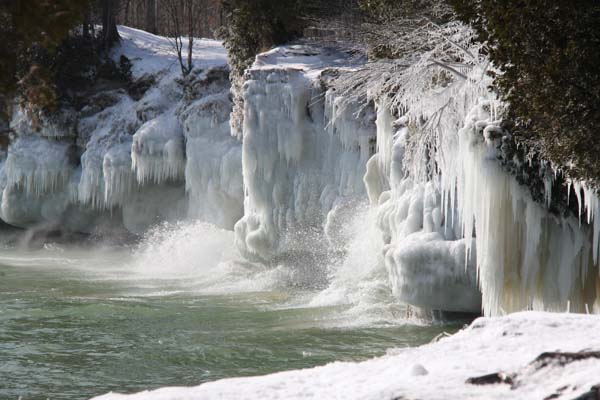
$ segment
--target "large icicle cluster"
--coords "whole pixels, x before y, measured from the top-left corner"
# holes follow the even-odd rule
[[[504,171],[498,161],[498,154],[503,138],[503,132],[494,117],[493,103],[484,101],[476,105],[466,119],[464,127],[459,130],[456,151],[457,169],[443,172],[448,175],[445,188],[449,203],[457,204],[463,235],[468,238],[473,234],[477,251],[476,260],[483,299],[483,308],[486,313],[492,315],[532,308],[541,310],[586,312],[599,307],[598,292],[600,285],[598,272],[593,263],[591,232],[580,224],[575,217],[558,217],[548,212],[545,205],[534,201],[528,188],[518,184],[515,178]],[[585,203],[587,207],[593,210],[593,204]]]
[[[7,181],[6,186],[9,190],[20,189],[27,195],[39,197],[46,193],[61,190],[68,182],[72,172],[72,168],[69,162],[69,144],[31,135],[24,135],[18,137],[12,144],[9,149],[4,167]]]
[[[521,185],[501,166],[500,157],[505,141],[510,139],[497,120],[502,106],[487,89],[490,83],[486,70],[491,67],[467,28],[453,22],[445,26],[431,28],[420,40],[427,39],[430,49],[406,62],[411,65],[382,78],[374,78],[372,90],[378,102],[377,154],[369,161],[365,181],[371,204],[378,204],[380,225],[386,244],[384,248],[385,259],[396,294],[401,301],[421,307],[455,311],[476,311],[481,307],[488,316],[526,309],[586,311],[600,311],[598,270],[593,265],[597,257],[600,226],[593,218],[598,208],[596,195],[583,184],[572,183],[580,209],[587,211],[587,221],[594,229],[589,229],[573,217],[559,217],[548,212],[553,179],[545,168],[543,178],[546,204],[534,201],[529,188]],[[480,288],[482,299],[480,306],[476,287]],[[406,116],[394,121],[393,113]]]

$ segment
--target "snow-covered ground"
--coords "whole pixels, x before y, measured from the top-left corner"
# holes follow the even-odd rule
[[[113,51],[113,55],[117,61],[120,54],[125,54],[133,63],[132,72],[135,78],[146,74],[155,74],[162,71],[174,69],[179,69],[177,55],[172,39],[151,34],[142,30],[124,26],[119,26],[118,30],[122,39],[120,45]],[[195,68],[205,68],[227,64],[227,53],[220,40],[195,38],[193,46],[193,63]],[[188,48],[188,38],[182,38],[184,50]]]
[[[468,327],[454,335],[420,347],[390,350],[386,356],[360,363],[347,363],[337,362],[316,368],[285,372],[259,377],[226,379],[189,388],[173,387],[127,395],[109,393],[94,400],[133,400],[284,399],[371,399],[375,400],[416,399],[574,399],[593,390],[600,382],[600,317],[588,315],[523,312],[503,317],[479,318]]]

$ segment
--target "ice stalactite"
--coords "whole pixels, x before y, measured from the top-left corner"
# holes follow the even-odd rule
[[[113,145],[104,155],[102,165],[102,173],[104,180],[104,203],[110,208],[119,205],[126,204],[132,193],[136,188],[137,184],[132,169],[132,159],[131,155],[132,141],[125,141],[125,142]]]
[[[134,112],[136,103],[129,98],[126,93],[117,92],[112,99],[113,105],[101,111],[81,119],[78,126],[81,138],[85,141],[85,150],[81,156],[81,176],[78,186],[78,202],[100,212],[110,209],[121,204],[126,200],[125,195],[134,187],[125,187],[132,184],[131,159],[130,155],[132,142],[131,135],[139,125]]]
[[[33,135],[24,135],[18,137],[9,148],[4,168],[7,180],[6,184],[8,188],[20,187],[26,195],[41,197],[44,193],[60,190],[66,185],[73,171],[69,158],[70,144]]]

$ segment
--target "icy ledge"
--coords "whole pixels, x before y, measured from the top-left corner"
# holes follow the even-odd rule
[[[597,398],[600,386],[600,335],[593,334],[600,329],[600,317],[587,315],[522,312],[503,317],[477,319],[467,328],[452,336],[421,347],[392,350],[386,356],[360,363],[346,363],[338,362],[317,368],[285,372],[259,377],[226,379],[190,388],[177,387],[165,388],[131,395],[107,394],[94,400],[122,400],[263,399],[390,399],[545,399],[570,399]]]

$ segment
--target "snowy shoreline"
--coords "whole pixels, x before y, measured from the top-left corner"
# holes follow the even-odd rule
[[[471,399],[596,399],[600,394],[600,335],[595,335],[600,329],[600,316],[535,312],[521,312],[502,317],[478,318],[470,326],[451,336],[420,347],[389,350],[386,356],[359,363],[336,362],[316,368],[284,372],[258,377],[225,379],[192,387],[170,387],[128,395],[110,393],[93,399],[98,400],[282,399],[446,399],[450,398]]]

